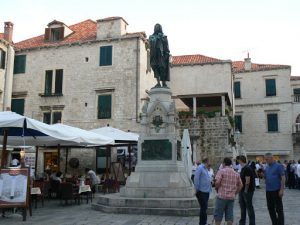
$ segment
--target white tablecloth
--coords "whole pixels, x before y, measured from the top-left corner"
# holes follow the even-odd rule
[[[31,195],[40,195],[41,193],[41,191],[39,187],[33,187],[35,188],[31,188]]]
[[[91,192],[91,188],[90,185],[82,185],[84,186],[79,186],[79,194],[80,194],[84,192]]]

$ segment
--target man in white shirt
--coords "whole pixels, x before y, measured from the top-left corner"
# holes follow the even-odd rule
[[[100,179],[99,178],[94,171],[89,168],[85,168],[85,171],[89,176],[91,180],[92,186],[91,188],[93,193],[95,193],[95,186],[100,183]]]
[[[14,167],[18,166],[19,164],[19,160],[15,158],[11,161],[11,165]]]

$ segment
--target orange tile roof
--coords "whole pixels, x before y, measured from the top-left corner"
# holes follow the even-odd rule
[[[206,56],[197,54],[198,55],[191,55],[173,56],[172,59],[172,65],[174,66],[181,65],[185,65],[202,64],[211,63],[222,62],[222,60]]]
[[[300,76],[292,76],[291,75],[290,80],[300,80]]]
[[[70,26],[68,26],[73,32],[62,40],[62,41],[53,42],[45,41],[44,38],[44,34],[39,36],[35,37],[15,43],[16,50],[21,50],[35,48],[46,47],[57,46],[75,43],[82,42],[92,41],[96,40],[97,27],[97,23],[94,21],[89,19]],[[143,32],[138,32],[134,33],[128,33],[123,37],[137,37],[139,36],[144,38],[147,35]]]
[[[0,33],[0,39],[4,39],[4,33]]]
[[[248,72],[259,71],[269,70],[278,69],[283,69],[290,68],[290,66],[289,65],[285,65],[267,64],[261,64],[251,63],[251,70],[249,71],[245,70],[244,67],[244,61],[233,61],[232,64],[233,72],[236,73]]]

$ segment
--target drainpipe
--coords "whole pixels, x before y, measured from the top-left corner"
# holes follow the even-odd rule
[[[139,88],[140,84],[139,86],[140,76],[140,39],[138,36],[137,40],[136,51],[136,122],[139,122],[139,114],[138,116],[139,112],[138,113],[139,108],[138,106],[139,104]]]
[[[9,108],[9,112],[11,109],[12,89],[13,85],[13,73],[14,61],[14,57],[15,53],[13,48],[10,44],[7,49],[7,56],[5,74],[4,93],[3,111],[7,111]]]

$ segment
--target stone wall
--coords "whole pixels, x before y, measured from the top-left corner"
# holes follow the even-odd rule
[[[192,143],[196,143],[195,148],[197,149],[193,149],[194,154],[196,154],[196,160],[201,160],[204,158],[208,157],[214,167],[218,166],[222,161],[225,156],[231,157],[233,155],[228,151],[229,147],[229,136],[228,132],[231,128],[228,117],[227,116],[223,117],[217,116],[213,118],[200,117],[198,118],[191,118],[179,119],[180,126],[181,132],[185,129],[189,129],[190,137]]]

